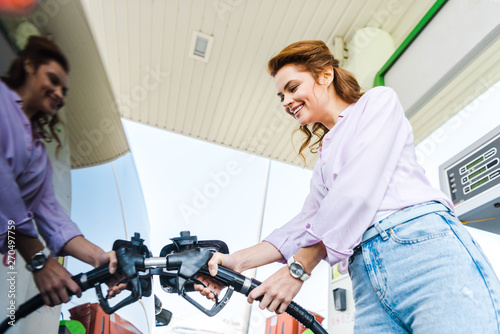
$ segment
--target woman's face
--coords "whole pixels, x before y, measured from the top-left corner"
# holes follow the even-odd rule
[[[277,94],[285,109],[288,114],[297,119],[300,125],[304,125],[318,122],[324,124],[328,117],[327,106],[329,99],[327,92],[328,88],[328,81],[324,84],[317,83],[311,73],[296,65],[286,65],[277,72],[274,78]]]
[[[39,111],[47,115],[52,116],[65,105],[65,98],[67,91],[68,75],[59,63],[55,61],[50,61],[46,64],[41,64],[35,72],[33,65],[27,64],[26,68],[28,75],[25,85],[28,101],[23,101],[23,105],[30,110],[32,115]]]

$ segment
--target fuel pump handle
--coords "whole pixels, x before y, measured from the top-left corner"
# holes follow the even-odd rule
[[[215,279],[226,286],[233,287],[235,291],[243,294],[246,296],[255,288],[261,284],[261,282],[253,278],[246,277],[237,272],[223,266],[219,266],[217,275],[213,277]],[[316,334],[327,334],[327,332],[318,322],[313,315],[296,303],[292,301],[287,308],[286,312],[312,331]],[[209,276],[208,266],[205,266],[200,269],[200,273]],[[255,300],[261,301],[262,296],[261,296]]]

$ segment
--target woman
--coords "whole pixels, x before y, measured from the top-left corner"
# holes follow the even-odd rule
[[[27,264],[27,269],[33,272],[34,279],[47,305],[55,305],[69,301],[67,289],[80,296],[82,291],[71,278],[71,274],[50,255],[70,255],[96,267],[109,262],[111,274],[116,271],[117,261],[114,251],[107,253],[84,238],[75,223],[73,223],[56,200],[52,183],[52,169],[42,140],[56,140],[60,146],[60,141],[55,127],[58,122],[57,111],[64,106],[68,79],[69,66],[65,57],[55,44],[43,37],[31,37],[19,57],[12,62],[7,74],[0,82],[0,245],[3,254],[14,246],[25,260]],[[47,249],[39,242],[37,228],[47,244]],[[110,295],[116,294],[123,286],[110,288]]]
[[[284,311],[322,258],[331,265],[349,257],[355,307],[355,333],[447,333],[470,332],[495,333],[499,330],[499,302],[500,284],[488,262],[465,229],[453,214],[451,202],[442,192],[431,187],[416,159],[412,130],[394,90],[384,87],[377,87],[362,94],[355,78],[348,72],[339,68],[338,63],[322,41],[302,41],[288,46],[268,62],[268,69],[274,80],[278,96],[286,112],[297,120],[307,137],[299,153],[309,146],[314,135],[319,138],[310,147],[318,146],[319,158],[314,168],[309,194],[300,213],[284,226],[276,230],[261,243],[230,255],[215,254],[209,263],[210,273],[215,276],[219,264],[240,272],[276,261],[289,262],[248,295],[249,303],[263,295],[260,308],[279,313]],[[213,299],[214,293],[211,288],[198,287],[203,295]]]

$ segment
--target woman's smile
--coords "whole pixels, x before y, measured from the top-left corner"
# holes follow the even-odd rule
[[[303,108],[304,104],[301,104],[295,107],[290,109],[290,113],[297,118],[299,113],[302,108]]]

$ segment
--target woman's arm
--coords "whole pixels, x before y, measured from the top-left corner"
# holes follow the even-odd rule
[[[218,265],[222,265],[226,267],[241,273],[244,271],[278,261],[283,259],[282,255],[275,246],[265,241],[248,248],[236,252],[230,255],[225,255],[217,252],[208,263],[209,269],[212,275],[216,275]],[[305,267],[307,273],[311,273],[312,271],[323,258],[326,254],[326,249],[322,242],[320,242],[313,246],[300,248],[294,257],[299,262]]]
[[[265,241],[251,247],[240,250],[232,254],[215,253],[207,264],[211,275],[214,276],[218,273],[218,266],[221,265],[227,268],[231,269],[240,273],[250,269],[281,260],[283,257],[277,248]],[[213,280],[206,277],[199,277],[205,283],[205,287],[200,284],[195,284],[195,289],[208,298],[215,301],[215,294],[219,292],[223,289],[223,286]]]
[[[283,259],[283,257],[277,248],[267,242],[264,241],[260,243],[245,249],[240,250],[232,254],[215,253],[207,264],[211,275],[214,276],[218,273],[218,266],[221,265],[225,267],[241,273],[249,269],[251,269]]]
[[[325,246],[322,241],[316,244],[308,247],[301,247],[298,251],[294,256],[295,260],[303,265],[305,270],[307,274],[311,275],[313,270],[320,262],[326,255],[326,250]]]

